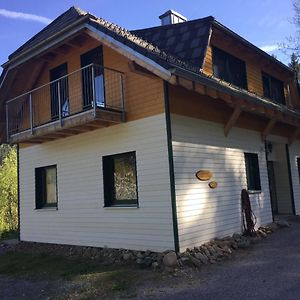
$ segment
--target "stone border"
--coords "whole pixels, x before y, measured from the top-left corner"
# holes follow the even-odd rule
[[[86,259],[97,262],[104,265],[137,265],[144,268],[162,269],[192,267],[198,268],[207,264],[214,264],[230,257],[235,250],[248,248],[252,244],[257,243],[261,240],[281,227],[286,227],[290,226],[287,221],[283,220],[265,226],[259,227],[253,236],[246,236],[238,233],[222,238],[217,238],[199,246],[189,249],[182,253],[176,253],[173,251],[166,251],[162,253],[154,252],[149,250],[145,251],[139,251],[123,249],[100,248],[92,247],[76,246],[53,244],[30,242],[19,242],[18,244],[4,243],[0,243],[0,254],[4,252],[11,251],[22,252],[36,254],[45,254],[63,256],[72,259]]]

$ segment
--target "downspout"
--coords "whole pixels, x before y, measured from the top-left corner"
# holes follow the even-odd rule
[[[172,214],[173,224],[174,244],[174,248],[177,253],[180,251],[179,242],[178,229],[177,210],[176,203],[175,180],[174,168],[173,151],[172,142],[171,119],[170,114],[169,91],[169,85],[167,81],[164,81],[164,92],[165,112],[166,122],[167,140],[168,152],[169,168],[170,186],[171,196]]]

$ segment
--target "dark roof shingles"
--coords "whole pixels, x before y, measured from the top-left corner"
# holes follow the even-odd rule
[[[205,54],[209,41],[210,30],[214,19],[213,17],[206,17],[206,18],[189,21],[182,23],[176,24],[131,31],[132,33],[157,46],[163,51],[181,59],[184,59],[187,63],[191,64],[199,70],[203,67],[202,66]]]

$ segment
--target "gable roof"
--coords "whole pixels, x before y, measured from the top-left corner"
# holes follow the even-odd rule
[[[69,25],[72,24],[87,15],[87,12],[73,6],[58,17],[48,25],[35,35],[16,50],[7,58],[11,59],[19,55],[29,49],[37,45],[41,42],[47,39],[55,34],[60,31],[64,29]]]

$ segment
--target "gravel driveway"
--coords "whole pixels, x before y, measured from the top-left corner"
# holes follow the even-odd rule
[[[205,270],[203,269],[198,275],[202,281],[192,288],[181,289],[180,291],[173,290],[172,294],[151,299],[182,299],[186,300],[191,299],[220,299],[224,300],[229,299],[286,299],[300,299],[300,217],[294,217],[289,220],[291,227],[279,230],[265,240],[255,246],[246,253],[239,254],[237,258],[222,264],[213,266]]]

